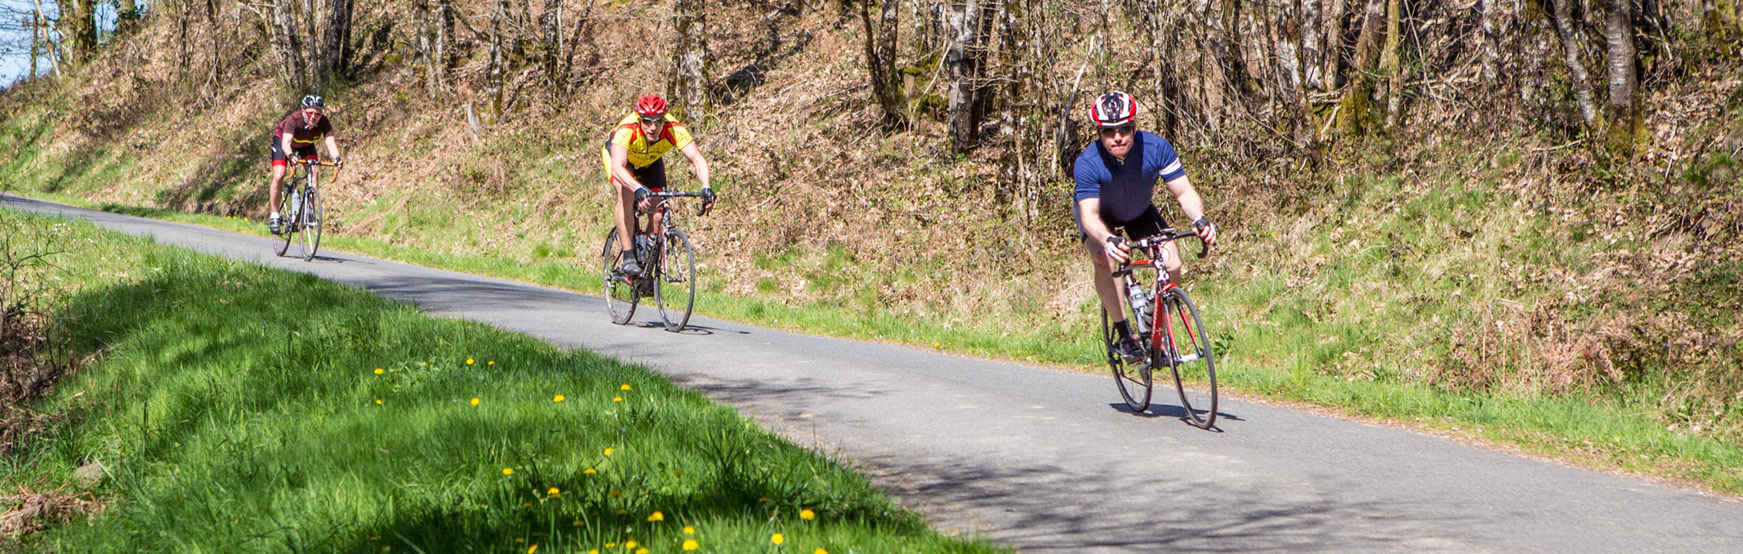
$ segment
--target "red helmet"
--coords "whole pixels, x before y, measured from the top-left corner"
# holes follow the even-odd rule
[[[635,105],[635,112],[643,117],[664,115],[668,107],[667,102],[659,96],[654,94],[649,94],[639,99]]]
[[[1117,91],[1101,95],[1090,107],[1090,118],[1099,127],[1118,127],[1133,124],[1137,110],[1137,106],[1134,99],[1126,93]]]

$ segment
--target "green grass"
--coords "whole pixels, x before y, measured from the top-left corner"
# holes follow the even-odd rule
[[[54,281],[76,293],[62,303],[63,333],[79,352],[102,352],[96,362],[63,381],[35,408],[68,416],[45,436],[0,463],[4,481],[47,491],[71,482],[74,467],[99,461],[107,471],[93,491],[106,506],[99,513],[28,537],[22,547],[40,551],[121,552],[434,552],[495,551],[584,552],[634,540],[655,552],[675,552],[690,538],[705,552],[998,551],[988,543],[940,536],[831,460],[778,439],[732,411],[645,370],[583,352],[563,352],[537,340],[470,323],[429,318],[412,307],[306,276],[205,256],[58,220],[5,212],[0,223],[57,234]],[[781,548],[770,543],[774,532],[786,538]]]

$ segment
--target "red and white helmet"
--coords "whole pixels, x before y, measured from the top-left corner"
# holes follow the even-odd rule
[[[1136,101],[1128,94],[1116,91],[1101,95],[1090,107],[1090,118],[1099,127],[1118,127],[1133,124],[1137,111]]]
[[[660,116],[665,114],[668,108],[667,103],[664,99],[657,95],[653,94],[649,94],[640,98],[635,105],[635,112],[644,117]]]

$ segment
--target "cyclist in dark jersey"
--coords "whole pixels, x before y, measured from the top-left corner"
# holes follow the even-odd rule
[[[1203,201],[1190,182],[1171,143],[1158,135],[1135,130],[1136,102],[1124,92],[1112,92],[1101,96],[1090,108],[1090,117],[1099,129],[1099,139],[1086,147],[1075,161],[1074,215],[1080,229],[1080,238],[1093,261],[1095,289],[1118,337],[1114,349],[1129,361],[1143,358],[1144,352],[1132,336],[1123,308],[1127,301],[1124,290],[1116,285],[1111,273],[1130,255],[1126,239],[1137,240],[1160,233],[1167,225],[1151,198],[1160,179],[1193,223],[1194,229],[1208,246],[1216,242],[1216,229],[1205,216]],[[1177,282],[1184,269],[1177,245],[1170,241],[1162,246],[1162,265]]]
[[[342,165],[342,159],[336,144],[331,120],[324,116],[324,98],[309,94],[301,99],[299,110],[293,112],[275,125],[270,142],[271,158],[271,184],[269,192],[269,228],[273,234],[281,233],[282,215],[277,211],[282,195],[281,187],[286,173],[286,166],[293,160],[314,159],[318,157],[316,143],[323,140],[336,165]]]

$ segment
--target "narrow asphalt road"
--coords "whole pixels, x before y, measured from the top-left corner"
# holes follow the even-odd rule
[[[1473,448],[1422,434],[1234,401],[1223,402],[1218,434],[1182,424],[1171,396],[1160,392],[1150,414],[1125,413],[1109,378],[951,356],[905,347],[802,335],[697,316],[694,331],[675,336],[660,329],[641,310],[631,326],[612,326],[599,297],[327,251],[313,262],[273,257],[267,239],[206,228],[74,208],[7,195],[1,206],[84,220],[168,244],[306,273],[415,303],[434,315],[467,319],[643,364],[739,409],[791,440],[843,457],[944,529],[978,533],[1036,552],[1286,551],[1587,552],[1743,552],[1743,504],[1672,487]]]

